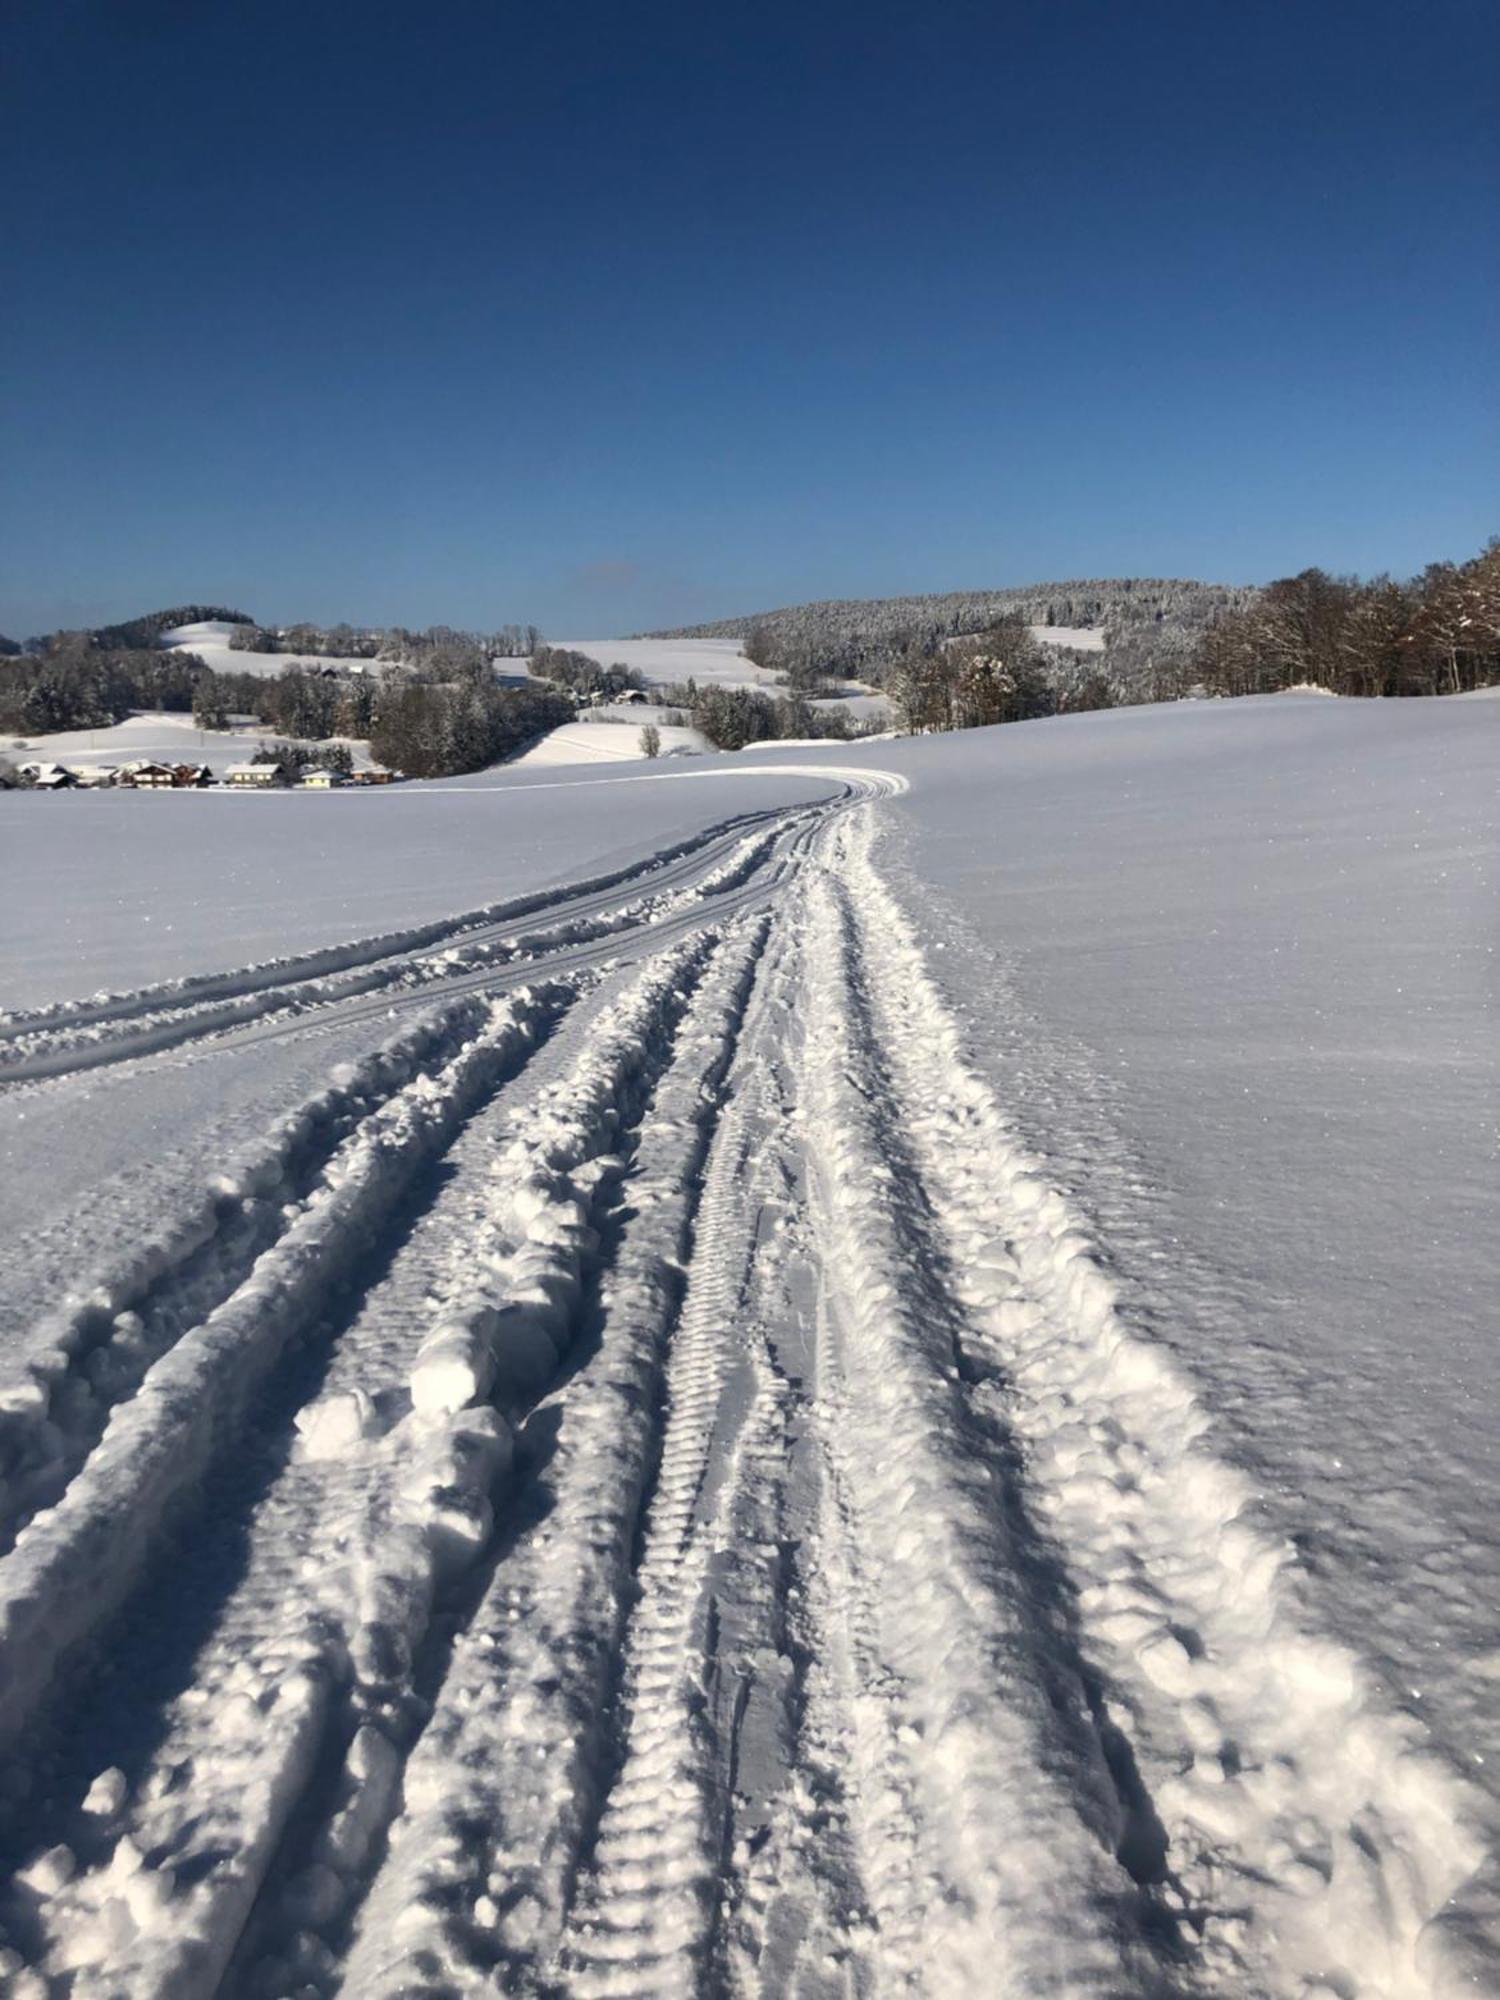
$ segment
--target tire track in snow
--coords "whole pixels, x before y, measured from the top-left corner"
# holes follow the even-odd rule
[[[716,1938],[736,1783],[739,1729],[750,1690],[742,1631],[726,1629],[725,1614],[735,1596],[718,1572],[747,1485],[759,1483],[776,1426],[756,1348],[765,1349],[760,1319],[779,1297],[780,1247],[760,1234],[769,1204],[786,1191],[777,1160],[776,1045],[788,1026],[785,989],[793,947],[785,936],[775,946],[731,1096],[710,1153],[683,1308],[673,1335],[667,1372],[662,1444],[635,1582],[637,1600],[626,1631],[619,1696],[617,1767],[560,1950],[555,1986],[572,1994],[679,1995],[699,1991]],[[773,1636],[774,1593],[750,1589],[762,1643]]]
[[[10,1744],[25,1729],[64,1658],[103,1624],[132,1588],[169,1513],[179,1509],[244,1422],[248,1406],[294,1336],[323,1312],[422,1170],[444,1152],[469,1116],[531,1050],[538,1022],[571,998],[571,987],[525,991],[488,1007],[477,1032],[434,1074],[418,1073],[358,1124],[331,1156],[298,1211],[237,1287],[151,1365],[135,1394],[114,1412],[98,1443],[58,1502],[30,1521],[0,1564],[0,1740]]]
[[[433,990],[490,986],[498,970],[523,963],[530,978],[551,958],[577,958],[581,948],[635,930],[657,931],[685,912],[691,917],[712,899],[728,896],[762,871],[774,874],[777,855],[821,809],[773,817],[772,824],[730,839],[722,826],[602,882],[610,886],[649,883],[649,892],[622,903],[598,891],[519,899],[512,911],[566,912],[535,930],[511,931],[484,913],[286,963],[288,970],[344,954],[354,961],[340,969],[302,978],[272,978],[273,967],[255,967],[120,996],[114,1001],[65,1005],[0,1026],[0,1086],[32,1085],[221,1038],[250,1023],[262,1023],[257,1040],[338,1008],[341,1020],[354,1017],[348,1003],[374,993],[380,1007]]]
[[[928,975],[908,924],[870,862],[870,826],[836,830],[876,1020],[918,1163],[956,1267],[967,1267],[965,1349],[986,1381],[970,1392],[1020,1439],[1029,1491],[1073,1580],[1083,1647],[1101,1686],[1103,1716],[1137,1747],[1167,1841],[1161,1896],[1196,1942],[1195,1965],[1214,1990],[1233,1996],[1355,1995],[1397,2000],[1471,1991],[1494,1970],[1460,1893],[1482,1856],[1474,1807],[1459,1779],[1424,1748],[1417,1724],[1384,1711],[1356,1656],[1312,1626],[1291,1552],[1258,1525],[1250,1482],[1212,1451],[1209,1421],[1178,1362],[1134,1327],[1087,1223],[1010,1135],[994,1098],[966,1064],[958,1031]]]
[[[295,1413],[301,1444],[254,1507],[248,1568],[199,1654],[191,1682],[165,1715],[162,1746],[94,1832],[92,1864],[76,1881],[52,1881],[34,1926],[44,1961],[83,1992],[104,1973],[131,1991],[213,1991],[288,1821],[312,1787],[329,1793],[320,1832],[302,1843],[306,1865],[277,1894],[291,1924],[328,1923],[342,1900],[340,1871],[358,1873],[376,1840],[413,1726],[411,1677],[437,1593],[481,1549],[493,1524],[488,1494],[510,1459],[510,1426],[488,1405],[411,1407],[447,1327],[489,1319],[508,1407],[537,1373],[556,1368],[556,1347],[538,1358],[537,1227],[525,1194],[569,1161],[580,1186],[591,1185],[586,1166],[624,1132],[662,1063],[714,941],[711,932],[656,960],[620,1001],[569,1029],[549,1051],[548,1068],[570,1049],[574,1059],[518,1113],[505,1093],[482,1109],[447,1155],[449,1178],[337,1339],[323,1391]],[[557,1216],[545,1242],[578,1260],[589,1255],[593,1233],[574,1216]],[[481,1303],[487,1293],[529,1312],[528,1340],[506,1339],[505,1314]],[[566,1285],[549,1289],[558,1340],[566,1334]]]
[[[1165,1988],[1141,1934],[1139,1893],[1108,1855],[1119,1817],[1080,1682],[1067,1663],[1041,1657],[1053,1640],[1017,1582],[978,1437],[967,1436],[952,1363],[955,1313],[942,1254],[887,1184],[900,1179],[900,1149],[862,1012],[849,929],[815,865],[805,934],[783,944],[781,1020],[715,1138],[685,1308],[673,1344],[662,1460],[647,1526],[619,1698],[621,1757],[553,1976],[533,1990],[593,1996],[912,1990],[1076,1994]],[[770,1103],[771,1048],[788,1046],[814,1233],[792,1252],[791,1282],[760,1240],[768,1167],[789,1107]],[[819,1466],[793,1479],[794,1397],[768,1356],[770,1328],[796,1343],[802,1256],[815,1259],[820,1288],[812,1421]],[[739,1541],[810,1502],[818,1524],[799,1523],[805,1579]],[[740,1763],[754,1703],[754,1770]],[[782,1192],[805,1177],[780,1161]]]
[[[304,953],[218,972],[195,974],[141,988],[0,1013],[0,1042],[23,1040],[34,1033],[127,1020],[169,1006],[230,998],[419,951],[463,937],[475,938],[519,919],[568,907],[577,913],[614,906],[617,890],[654,875],[659,888],[700,866],[705,851],[728,845],[748,830],[785,817],[773,810],[756,810],[722,821],[620,868],[584,881],[537,892],[478,909]]]
[[[737,916],[733,890],[550,1046],[558,1067],[479,1098],[413,1167],[422,1215],[389,1259],[402,1197],[370,1199],[382,1269],[346,1268],[363,1289],[314,1399],[271,1366],[228,1411],[268,1435],[303,1403],[302,1442],[258,1511],[249,1554],[159,1730],[77,1806],[75,1853],[33,1852],[4,1909],[14,1943],[78,1999],[108,1993],[565,1995],[1204,1994],[1254,2000],[1404,2000],[1489,1990],[1495,1965],[1464,1879],[1482,1858],[1465,1789],[1379,1701],[1352,1651],[1325,1638],[1289,1551],[1264,1533],[1250,1485],[1220,1454],[1186,1371],[1138,1325],[1087,1221],[1009,1131],[872,860],[868,814],[814,814],[780,837],[761,912]],[[406,1131],[473,1044],[478,1013],[367,1115],[328,1154],[352,1167],[373,1133]],[[316,1130],[296,1170],[325,1187]],[[315,1320],[334,1296],[331,1282],[296,1309]],[[146,1285],[177,1283],[170,1254]]]
[[[807,902],[807,1030],[802,1054],[804,1130],[824,1309],[816,1411],[827,1473],[821,1551],[849,1593],[823,1588],[833,1668],[817,1723],[824,1732],[842,1723],[849,1762],[848,1819],[876,1939],[870,1954],[878,1988],[1018,1994],[1151,1992],[1164,1983],[1143,1938],[1138,1892],[1111,1856],[1119,1820],[1081,1687],[1027,1576],[1021,1528],[1008,1511],[986,1437],[969,1422],[955,1357],[960,1317],[948,1261],[905,1147],[904,1115],[869,1027],[862,956],[844,904],[836,865],[815,875]]]
[[[433,1717],[407,1765],[402,1816],[394,1827],[389,1858],[371,1891],[339,1990],[378,1997],[438,1982],[448,1992],[489,1991],[497,1977],[516,1991],[550,1990],[546,1968],[563,1924],[578,1854],[592,1824],[602,1755],[598,1725],[627,1601],[640,1500],[653,1463],[662,1351],[679,1305],[679,1269],[697,1206],[697,1177],[765,933],[765,919],[754,919],[726,943],[679,1038],[676,1058],[653,1097],[621,1195],[625,1203],[597,1299],[597,1346],[582,1368],[534,1414],[521,1441],[524,1475],[514,1537],[452,1655]]]
[[[488,1012],[485,1001],[476,996],[432,1012],[356,1063],[342,1065],[325,1086],[206,1178],[198,1198],[161,1219],[154,1233],[38,1325],[15,1360],[12,1379],[0,1387],[0,1554],[38,1508],[54,1503],[95,1445],[112,1410],[130,1398],[153,1363],[243,1282],[259,1256],[285,1233],[338,1147],[369,1117],[416,1076],[430,1076],[483,1028]]]
[[[494,1350],[488,1385],[511,1410],[555,1364],[568,1330],[569,1295],[594,1239],[575,1202],[557,1202],[544,1234],[528,1196],[567,1169],[583,1188],[608,1180],[585,1170],[627,1131],[662,1064],[715,941],[710,932],[655,960],[625,996],[565,1037],[576,1059],[518,1113],[491,1102],[447,1157],[454,1172],[337,1341],[324,1390],[296,1413],[301,1445],[254,1510],[249,1570],[199,1655],[192,1682],[168,1714],[162,1747],[111,1816],[104,1849],[78,1881],[57,1884],[39,1919],[45,1962],[86,1989],[104,1968],[129,1991],[213,1991],[291,1816],[312,1789],[326,1795],[274,1897],[289,1925],[332,1925],[379,1837],[414,1725],[412,1681],[438,1594],[486,1544],[493,1523],[489,1492],[510,1461],[511,1428],[475,1384],[473,1397],[421,1398],[456,1324],[483,1329]],[[552,1273],[537,1269],[540,1244],[553,1255]],[[150,1882],[156,1900],[137,1912]]]

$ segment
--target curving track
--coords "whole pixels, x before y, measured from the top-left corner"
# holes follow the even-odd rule
[[[369,1029],[372,1042],[41,1329],[0,1401],[0,1736],[5,1744],[0,1965],[16,1994],[117,1995],[1385,1994],[1437,1992],[1457,1961],[1442,1912],[1479,1857],[1454,1783],[1363,1700],[1357,1664],[1307,1629],[1283,1551],[1256,1526],[1249,1490],[1212,1452],[1190,1383],[1130,1319],[1102,1245],[1006,1130],[874,865],[870,797],[901,782],[861,771],[826,805],[721,828],[637,871],[530,908],[4,1023],[11,1090],[66,1093],[102,1065],[213,1061],[248,1038]]]

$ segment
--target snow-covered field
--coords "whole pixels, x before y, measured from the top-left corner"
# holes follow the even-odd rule
[[[581,721],[552,730],[513,761],[513,768],[520,768],[639,760],[645,755],[640,743],[642,728],[649,722],[659,730],[661,756],[699,755],[711,748],[701,733],[693,729],[660,722],[660,709],[643,704],[641,714],[625,719],[625,711],[608,710],[606,719]]]
[[[1105,646],[1106,634],[1100,627],[1072,627],[1033,625],[1028,628],[1039,642],[1082,651],[1102,651]]]
[[[274,733],[251,723],[226,732],[198,730],[189,715],[141,711],[112,726],[29,737],[0,737],[0,753],[13,761],[55,761],[71,767],[94,766],[110,770],[132,761],[207,763],[217,777],[227,765],[249,761],[257,750],[279,740]],[[353,739],[336,739],[348,742],[356,768],[370,768],[367,744]]]
[[[1399,2000],[1500,1991],[1495,1915],[1500,1592],[1493,938],[1500,702],[1348,703],[1291,698],[1070,717],[965,736],[568,775],[515,771],[367,797],[230,801],[194,814],[191,852],[109,796],[0,802],[19,899],[0,1056],[6,1287],[0,1367],[0,1837],[6,1977],[57,1994],[1214,1995],[1229,2000]]]
[[[695,680],[700,684],[773,689],[779,685],[776,675],[753,664],[740,653],[734,640],[568,639],[556,641],[559,646],[597,660],[602,666],[622,665],[640,673],[648,686],[661,686]]]
[[[795,777],[700,784],[676,775],[697,770],[697,760],[673,760],[662,780],[642,778],[654,767],[633,762],[608,794],[590,772],[500,768],[468,778],[374,790],[269,793],[207,792],[0,794],[0,849],[8,859],[0,1008],[34,1007],[109,988],[184,977],[411,927],[613,869],[681,840],[717,818],[759,808],[777,809],[828,789]]]

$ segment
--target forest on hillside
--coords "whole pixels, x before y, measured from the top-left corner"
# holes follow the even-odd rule
[[[913,651],[928,652],[952,640],[976,636],[1008,617],[1029,625],[1064,628],[1101,627],[1112,639],[1129,635],[1159,643],[1164,636],[1187,643],[1217,615],[1247,605],[1257,595],[1255,588],[1165,579],[1097,579],[988,590],[862,600],[827,600],[650,635],[674,638],[733,638],[741,641],[749,657],[788,675],[795,684],[812,678],[856,678],[878,683],[890,661]]]

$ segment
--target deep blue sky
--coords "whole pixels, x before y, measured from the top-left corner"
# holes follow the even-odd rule
[[[16,635],[188,599],[232,601],[261,617],[478,625],[533,619],[554,635],[619,632],[800,600],[1131,572],[1256,580],[1302,566],[1407,571],[1500,532],[1500,12],[1492,0],[987,0],[987,4],[509,4],[509,0],[9,0],[1,10],[0,629]]]

